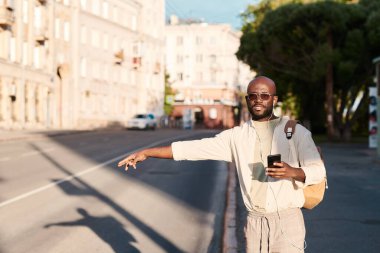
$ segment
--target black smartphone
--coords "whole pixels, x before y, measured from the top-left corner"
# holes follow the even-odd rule
[[[268,155],[267,160],[268,167],[277,168],[278,168],[278,166],[274,166],[273,163],[276,162],[281,162],[281,154],[277,154],[273,155]]]

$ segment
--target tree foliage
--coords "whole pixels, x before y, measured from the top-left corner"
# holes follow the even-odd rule
[[[164,109],[165,115],[171,115],[171,114],[173,110],[173,105],[175,93],[174,89],[172,88],[170,83],[169,81],[170,77],[168,73],[165,70],[165,88],[164,97],[165,101],[164,102]]]
[[[278,85],[278,92],[282,101],[287,101],[289,96],[295,96],[299,106],[296,115],[302,120],[309,121],[314,129],[320,129],[326,127],[331,123],[331,133],[340,136],[350,137],[352,123],[358,116],[357,103],[356,99],[368,91],[366,87],[371,83],[373,67],[371,61],[374,56],[379,53],[380,37],[380,19],[378,1],[365,0],[358,4],[346,4],[347,1],[318,1],[314,3],[304,4],[299,1],[292,1],[275,9],[269,3],[273,1],[264,1],[256,7],[252,6],[246,10],[254,15],[258,10],[264,10],[264,14],[255,19],[245,13],[245,24],[242,29],[241,45],[237,54],[238,58],[250,65],[258,73],[273,77]],[[332,116],[329,123],[328,113]]]

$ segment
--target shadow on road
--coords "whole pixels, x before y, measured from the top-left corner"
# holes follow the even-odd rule
[[[114,252],[119,253],[137,253],[141,252],[130,243],[136,241],[134,237],[124,229],[123,225],[117,220],[111,216],[104,216],[100,217],[92,216],[83,208],[77,208],[77,212],[83,217],[75,221],[71,221],[52,223],[48,224],[43,227],[48,228],[55,226],[83,226],[87,227],[92,230],[95,234],[112,248]]]
[[[79,185],[79,187],[67,181],[58,184],[59,187],[65,192],[70,195],[81,195],[92,196],[96,198],[106,204],[117,212],[138,228],[150,238],[158,245],[164,250],[171,253],[182,252],[179,248],[167,239],[150,227],[148,226],[140,220],[117,204],[112,199],[98,191],[78,177],[74,177],[75,182]],[[42,151],[39,147],[33,144],[30,144],[34,149],[40,152],[43,157],[64,173],[69,176],[73,176],[73,174],[63,166],[47,154]],[[101,239],[105,239],[101,237]]]

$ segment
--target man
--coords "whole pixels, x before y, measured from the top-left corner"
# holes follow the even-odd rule
[[[247,253],[258,252],[304,252],[305,238],[305,227],[302,213],[300,209],[304,203],[303,186],[321,182],[325,176],[325,168],[309,131],[301,125],[297,126],[293,136],[297,154],[293,155],[283,129],[288,119],[276,117],[273,113],[273,109],[278,100],[275,83],[267,77],[261,76],[252,80],[249,84],[247,90],[246,102],[252,119],[241,126],[224,131],[212,138],[190,141],[174,142],[171,146],[146,149],[130,155],[119,163],[119,166],[133,166],[149,157],[164,158],[179,160],[203,160],[208,159],[235,162],[244,203],[248,211],[247,222],[245,228],[247,247]],[[275,167],[267,168],[267,156],[273,154],[281,154],[281,161],[273,163]]]

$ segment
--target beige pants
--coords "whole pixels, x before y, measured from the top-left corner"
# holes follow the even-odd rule
[[[264,214],[253,212],[249,212],[245,228],[246,244],[246,253],[297,253],[304,252],[305,226],[303,216],[301,210],[298,208],[293,208],[274,213]]]

